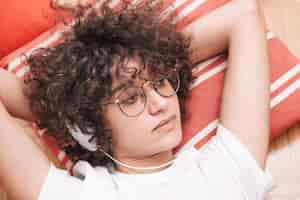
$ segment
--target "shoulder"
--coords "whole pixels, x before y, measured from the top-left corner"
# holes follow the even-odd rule
[[[73,168],[73,175],[83,180],[83,188],[81,196],[85,199],[91,199],[101,195],[101,197],[105,197],[105,199],[112,199],[112,200],[116,198],[117,190],[115,182],[112,176],[107,167],[101,166],[92,167],[88,162],[84,161],[80,161],[76,163],[76,164]]]
[[[84,161],[78,161],[74,166],[72,170],[72,176],[68,171],[58,168],[51,163],[51,167],[50,168],[45,182],[44,183],[38,199],[40,200],[61,199],[71,199],[75,200],[86,199],[94,199],[99,196],[103,197],[106,199],[115,199],[116,194],[116,190],[111,176],[108,171],[105,167],[95,167],[91,166],[88,162]]]
[[[59,199],[63,198],[66,199],[74,199],[74,200],[78,199],[82,189],[82,181],[79,179],[70,175],[68,171],[58,168],[52,163],[51,162],[50,167],[47,176],[42,186],[41,190],[39,194],[38,200],[42,200]]]

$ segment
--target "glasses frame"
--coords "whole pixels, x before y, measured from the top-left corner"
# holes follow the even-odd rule
[[[163,97],[170,97],[175,95],[179,91],[180,85],[181,84],[180,79],[179,72],[175,69],[168,73],[175,73],[178,81],[176,90],[174,90],[174,93],[170,95],[166,96],[159,93],[156,88],[155,86],[155,82],[156,83],[167,77],[167,76],[164,77],[158,81],[146,80],[144,79],[140,86],[129,86],[132,87],[136,87],[137,89],[141,89],[142,93],[145,98],[145,100],[143,108],[140,112],[134,115],[128,115],[121,107],[121,100],[119,99],[117,99],[103,103],[103,105],[113,104],[117,104],[119,108],[119,109],[122,113],[128,117],[136,117],[140,115],[145,109],[147,102],[147,98],[146,94],[144,90],[144,86],[150,84],[151,84],[153,89],[154,89],[156,93]],[[174,86],[170,83],[172,86],[172,87]]]

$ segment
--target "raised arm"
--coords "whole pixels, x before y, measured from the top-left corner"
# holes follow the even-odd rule
[[[37,145],[32,140],[28,134],[24,133],[24,129],[17,124],[7,111],[2,103],[0,97],[0,169],[0,180],[1,186],[3,186],[6,192],[15,199],[19,199],[36,200],[40,192],[43,183],[46,177],[50,166],[50,162],[47,157]]]
[[[255,4],[252,11],[239,19],[233,28],[230,36],[228,69],[226,73],[223,95],[223,99],[221,107],[221,122],[227,127],[234,132],[243,143],[247,145],[249,149],[257,160],[260,166],[264,168],[269,142],[270,122],[270,69],[268,61],[266,34],[264,18],[259,3],[253,0],[246,0]]]
[[[269,115],[270,93],[269,66],[267,53],[266,36],[266,31],[264,19],[260,5],[257,0],[232,0],[223,6],[217,9],[208,15],[197,20],[188,26],[183,32],[187,35],[192,37],[192,60],[203,60],[229,48],[229,60],[227,68],[222,99],[220,120],[222,124],[236,134],[240,141],[245,144],[256,159],[262,168],[264,168],[269,141]]]

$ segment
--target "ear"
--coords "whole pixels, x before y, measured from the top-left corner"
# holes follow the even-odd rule
[[[101,114],[98,114],[99,118],[100,118],[105,129],[112,129],[112,127],[111,123],[106,117],[107,107],[103,106]]]

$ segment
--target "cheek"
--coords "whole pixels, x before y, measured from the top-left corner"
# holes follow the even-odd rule
[[[106,119],[109,125],[109,127],[112,131],[112,137],[114,144],[114,145],[126,147],[139,144],[144,140],[146,140],[145,136],[143,133],[151,128],[150,126],[151,124],[146,122],[142,117],[134,118],[130,118],[121,113],[120,111],[114,108],[109,108],[106,113],[105,115],[105,119]]]
[[[122,152],[124,154],[133,155],[140,156],[138,155],[143,155],[148,152],[149,142],[152,140],[149,133],[148,132],[149,124],[147,127],[147,124],[142,124],[143,122],[138,120],[132,121],[134,120],[127,120],[126,123],[119,123],[114,129],[113,134],[112,132],[113,145],[113,149],[118,152]]]
[[[149,134],[150,124],[145,122],[145,120],[132,119],[128,119],[123,121],[118,121],[115,127],[114,126],[114,131],[113,136],[115,136],[115,139],[122,143],[122,146],[135,145],[142,143],[147,140],[147,139],[146,135]]]

